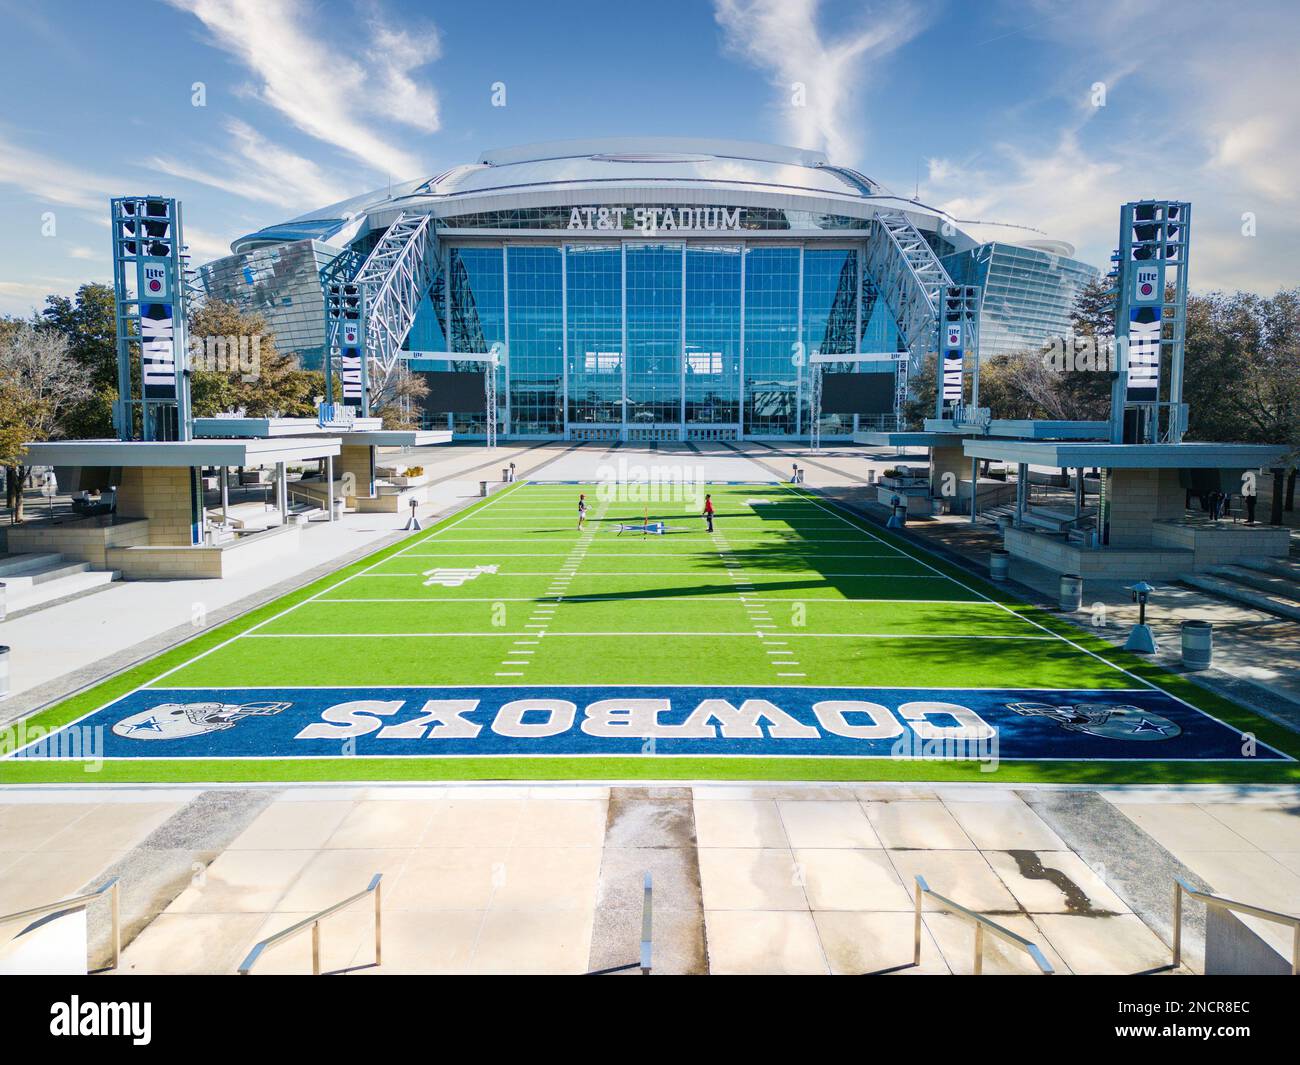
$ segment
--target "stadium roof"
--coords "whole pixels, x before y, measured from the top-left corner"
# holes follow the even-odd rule
[[[941,219],[956,223],[942,209],[897,195],[866,174],[833,163],[821,152],[760,142],[676,137],[635,136],[545,142],[486,151],[477,160],[322,207],[235,240],[231,250],[239,252],[295,240],[315,239],[341,248],[369,230],[386,228],[402,211],[418,211],[448,217],[513,208],[576,203],[667,202],[759,205],[868,218],[878,210],[906,211],[923,230],[937,228]],[[964,222],[951,236],[959,248],[992,238],[1071,257],[1074,248],[1027,227],[997,223],[989,234],[970,235]]]

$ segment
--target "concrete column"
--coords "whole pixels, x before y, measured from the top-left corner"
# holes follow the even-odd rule
[[[228,478],[229,468],[225,466],[220,466],[221,505],[223,518],[223,524],[228,525],[229,489]]]
[[[1017,528],[1022,527],[1027,496],[1026,487],[1027,489],[1028,464],[1020,463],[1017,468],[1016,514],[1015,523]]]
[[[933,446],[931,450],[930,490],[932,496],[942,496],[944,474],[951,473],[955,482],[954,495],[950,498],[955,502],[964,464],[964,452],[960,446]]]
[[[287,496],[287,470],[285,462],[278,462],[276,466],[277,488],[277,503],[282,525],[287,524],[288,517],[287,512],[288,507]]]
[[[973,525],[977,521],[978,498],[979,459],[973,458],[971,461],[971,484],[970,521]]]
[[[329,518],[327,519],[332,523],[335,519],[333,508],[333,482],[334,478],[333,473],[333,456],[326,456],[325,463],[326,499]]]

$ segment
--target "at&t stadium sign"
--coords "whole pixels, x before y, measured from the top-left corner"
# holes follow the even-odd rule
[[[604,231],[625,229],[629,220],[632,228],[653,232],[670,231],[707,232],[740,230],[744,209],[737,207],[717,207],[609,206],[571,207],[568,230]]]

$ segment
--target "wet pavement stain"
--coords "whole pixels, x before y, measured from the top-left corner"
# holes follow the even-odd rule
[[[1016,862],[1020,875],[1028,880],[1043,880],[1052,884],[1060,890],[1066,901],[1067,913],[1084,916],[1111,916],[1114,912],[1095,908],[1087,894],[1061,870],[1043,865],[1041,858],[1036,852],[1029,850],[1011,850],[1007,852]]]

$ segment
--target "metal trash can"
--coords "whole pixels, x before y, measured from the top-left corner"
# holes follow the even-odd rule
[[[9,646],[0,645],[0,700],[8,698],[10,693],[10,678],[9,674],[10,664],[10,650]]]
[[[503,467],[501,473],[501,481],[504,483],[509,483],[510,479],[510,471],[508,467]]]
[[[1080,575],[1072,574],[1062,574],[1059,581],[1059,605],[1062,612],[1078,612],[1082,607],[1083,579]]]
[[[1213,629],[1212,622],[1193,620],[1181,624],[1181,639],[1182,661],[1185,669],[1195,671],[1211,668],[1213,656]]]
[[[479,482],[479,493],[481,497],[486,497],[488,494],[488,482],[484,480]]]
[[[907,517],[907,506],[906,502],[894,502],[892,510],[892,516],[887,520],[886,528],[905,528]]]
[[[995,581],[1007,580],[1009,567],[1009,552],[1004,549],[994,549],[990,555],[990,578]]]

